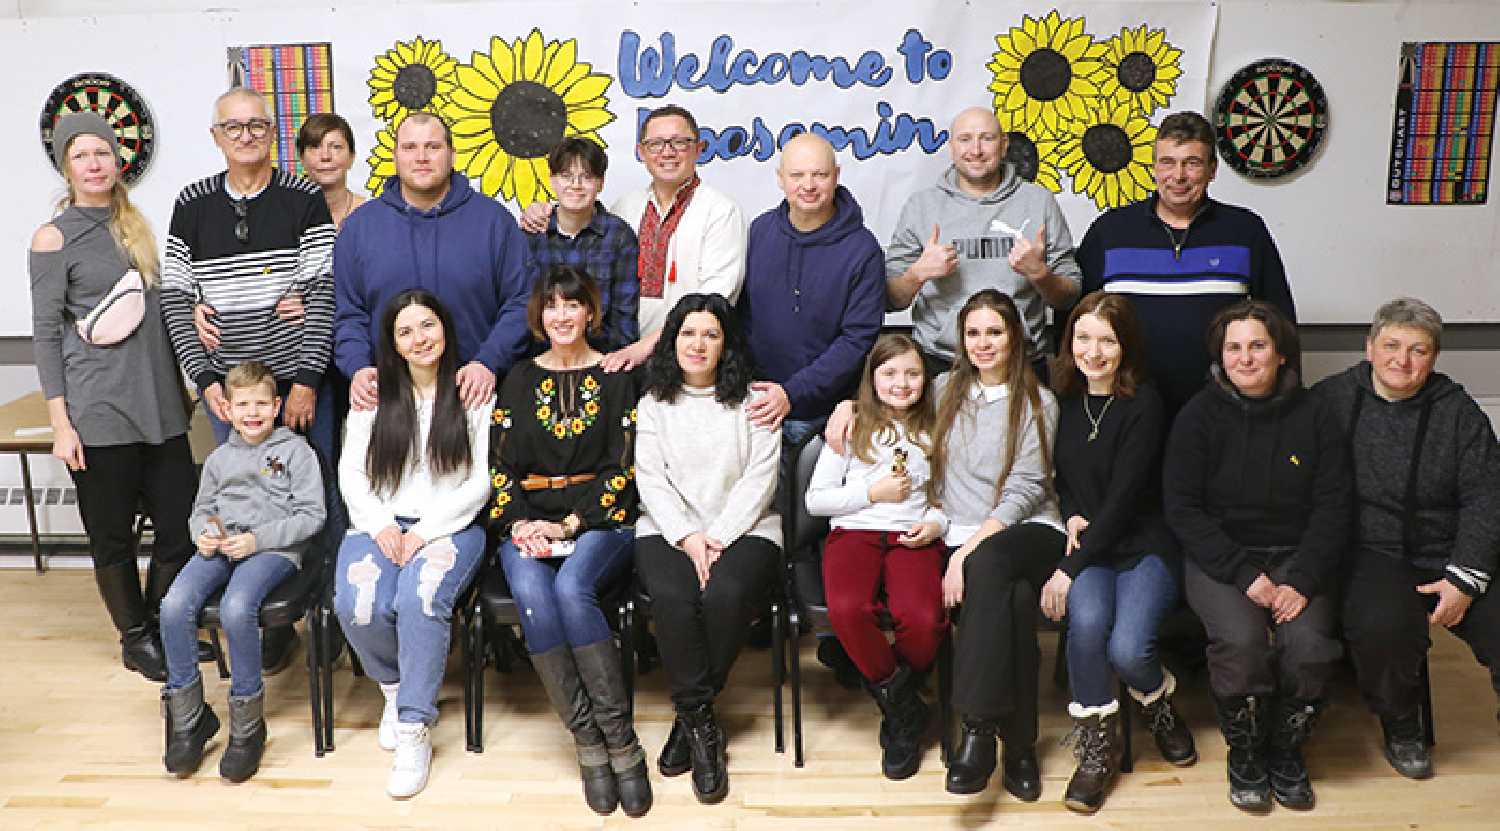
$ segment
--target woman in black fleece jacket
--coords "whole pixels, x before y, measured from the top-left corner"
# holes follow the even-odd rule
[[[1225,309],[1210,326],[1209,345],[1215,359],[1208,384],[1178,414],[1165,455],[1163,484],[1167,520],[1183,546],[1187,600],[1208,629],[1210,681],[1227,744],[1231,803],[1247,811],[1268,811],[1272,792],[1285,807],[1310,808],[1315,800],[1300,751],[1322,706],[1325,689],[1342,651],[1337,635],[1337,605],[1331,590],[1350,526],[1351,494],[1347,444],[1331,411],[1302,388],[1297,370],[1301,351],[1294,328],[1276,308],[1262,302],[1248,300]]]

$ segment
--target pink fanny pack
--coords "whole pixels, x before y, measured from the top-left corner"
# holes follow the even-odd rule
[[[95,346],[109,346],[119,343],[128,337],[138,328],[144,317],[145,310],[144,295],[144,283],[141,275],[136,269],[130,269],[120,278],[103,299],[83,318],[76,322],[77,329],[83,341]]]

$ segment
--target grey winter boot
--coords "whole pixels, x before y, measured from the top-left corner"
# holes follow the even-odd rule
[[[164,764],[167,770],[180,778],[187,778],[195,772],[201,763],[206,743],[219,730],[220,722],[212,709],[204,702],[201,676],[188,685],[178,689],[163,688],[161,695],[162,709],[165,725],[165,745]]]
[[[616,783],[620,806],[629,817],[645,816],[652,804],[653,797],[646,765],[646,757],[634,729],[619,653],[612,639],[605,639],[593,644],[572,649],[580,679],[592,703],[595,723],[603,734]]]
[[[263,754],[267,733],[263,715],[264,688],[251,696],[240,697],[231,695],[228,699],[230,718],[230,739],[221,759],[220,768],[221,777],[231,782],[237,783],[245,781],[256,773]]]
[[[583,686],[572,649],[564,644],[545,652],[532,654],[530,658],[551,703],[562,721],[574,738],[586,804],[599,815],[611,815],[618,805],[619,796],[604,735],[595,720],[591,699]]]

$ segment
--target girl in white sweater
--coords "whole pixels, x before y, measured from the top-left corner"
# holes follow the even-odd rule
[[[806,497],[809,513],[833,517],[822,560],[824,587],[832,629],[866,679],[866,685],[882,710],[883,768],[886,777],[897,780],[912,777],[920,765],[920,740],[930,715],[912,673],[930,669],[946,629],[941,586],[946,518],[930,499],[928,455],[935,416],[921,355],[914,341],[902,334],[881,335],[867,359],[859,390],[852,433],[842,454],[825,445],[817,462]],[[895,644],[888,643],[878,621],[881,609],[887,610],[896,623]]]
[[[691,768],[695,795],[704,804],[722,801],[728,790],[724,734],[714,718],[713,704],[779,569],[780,519],[771,506],[777,480],[780,430],[754,426],[747,413],[753,376],[744,332],[728,301],[716,294],[691,294],[682,298],[669,315],[647,366],[647,382],[638,409],[636,457],[637,489],[645,512],[636,527],[636,567],[651,598],[661,656],[677,717],[659,760],[661,774],[675,777]]]
[[[379,683],[387,701],[378,732],[381,747],[397,751],[386,790],[395,799],[420,793],[426,782],[432,751],[427,727],[436,720],[438,693],[447,656],[454,601],[474,576],[485,549],[485,533],[473,520],[489,498],[488,445],[494,398],[465,412],[458,395],[456,350],[446,348],[446,335],[454,331],[451,318],[436,297],[421,289],[399,293],[383,312],[377,352],[379,403],[374,411],[351,410],[339,470],[339,483],[349,511],[350,530],[340,549],[336,571],[335,608],[343,630],[367,674]]]

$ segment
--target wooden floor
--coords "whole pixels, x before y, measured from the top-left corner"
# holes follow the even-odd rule
[[[1246,817],[1226,802],[1223,754],[1201,678],[1189,681],[1180,701],[1196,732],[1201,758],[1196,766],[1179,770],[1160,761],[1146,733],[1137,732],[1137,771],[1121,778],[1103,812],[1092,818],[1073,816],[1059,803],[1073,760],[1058,743],[1067,730],[1064,694],[1044,684],[1041,754],[1045,782],[1042,802],[1026,805],[1000,793],[997,781],[983,796],[962,798],[945,794],[937,749],[931,747],[916,778],[889,783],[879,775],[875,707],[865,696],[840,690],[816,663],[805,638],[807,768],[794,769],[790,756],[773,753],[767,653],[747,649],[720,706],[730,733],[731,793],[724,804],[707,808],[694,802],[687,776],[664,781],[652,771],[657,803],[647,819],[599,818],[584,808],[568,740],[529,669],[487,676],[486,753],[464,751],[460,674],[455,660],[443,690],[431,781],[425,792],[407,803],[389,800],[382,791],[390,757],[375,744],[381,697],[373,683],[342,669],[336,674],[336,752],[318,760],[313,753],[302,663],[268,681],[269,746],[259,775],[246,785],[226,785],[217,777],[218,740],[196,778],[178,782],[161,770],[162,731],[156,687],[120,668],[116,643],[88,571],[30,573],[7,570],[0,579],[0,829],[96,827],[145,828],[507,828],[671,827],[696,829],[998,827],[1061,825],[1101,828],[1311,827],[1375,829],[1500,828],[1500,747],[1493,696],[1484,675],[1460,641],[1439,633],[1432,660],[1437,716],[1436,779],[1421,784],[1399,778],[1385,763],[1378,748],[1378,727],[1344,682],[1309,751],[1320,805],[1308,814],[1278,810],[1267,818]],[[669,726],[670,710],[659,671],[642,679],[637,727],[653,761]],[[228,684],[211,676],[206,687],[221,716]]]

